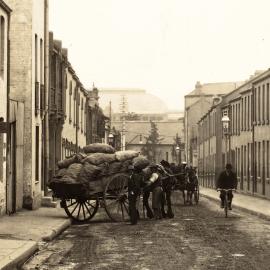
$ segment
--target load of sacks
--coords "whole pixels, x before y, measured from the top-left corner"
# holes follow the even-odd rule
[[[143,169],[149,165],[149,161],[143,156],[139,155],[139,152],[130,150],[122,151],[116,151],[112,146],[105,144],[99,143],[96,143],[85,146],[82,153],[75,154],[71,157],[64,160],[58,162],[58,167],[59,169],[55,177],[50,180],[49,186],[54,183],[64,183],[68,184],[79,183],[88,186],[90,181],[96,181],[102,177],[111,175],[122,172],[127,172],[130,165]]]

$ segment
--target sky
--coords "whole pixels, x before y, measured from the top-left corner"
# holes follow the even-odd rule
[[[270,68],[270,0],[264,0],[97,0],[49,0],[49,23],[55,39],[62,40],[63,47],[68,48],[68,58],[81,82],[87,88],[91,88],[94,83],[97,88],[140,88],[163,99],[171,110],[184,110],[184,96],[193,90],[197,81],[203,83],[237,81],[245,80],[256,71]]]

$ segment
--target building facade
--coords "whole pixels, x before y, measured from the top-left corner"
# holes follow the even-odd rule
[[[62,47],[62,42],[58,40],[54,40],[52,31],[49,34],[49,62],[50,66],[49,75],[49,147],[49,177],[54,176],[58,168],[57,165],[58,161],[67,158],[75,153],[80,152],[85,145],[96,142],[104,142],[105,138],[105,117],[99,105],[98,88],[87,91],[84,87],[68,59],[68,50]]]
[[[231,162],[237,173],[238,185],[238,189],[242,192],[248,194],[252,194],[266,198],[270,198],[270,162],[269,158],[270,152],[270,143],[269,139],[270,123],[269,125],[270,117],[269,109],[270,99],[270,71],[268,70],[251,78],[238,88],[223,97],[222,102],[212,107],[198,122],[199,130],[199,175],[201,184],[208,187],[215,188],[215,183],[220,172],[224,167],[226,162]],[[224,132],[221,120],[224,115],[228,116],[230,120],[229,125],[229,131],[227,135]]]
[[[9,159],[9,150],[8,145],[9,141],[8,124],[9,121],[8,116],[9,94],[8,75],[9,77],[8,63],[9,59],[8,58],[9,34],[9,25],[11,10],[3,1],[0,1],[0,216],[6,212],[7,202],[7,195],[6,191],[7,179],[8,166],[7,159]]]
[[[62,160],[63,159],[71,155],[80,151],[86,144],[86,128],[88,100],[88,92],[84,88],[78,78],[70,63],[69,64],[66,70],[67,80],[67,87],[65,91],[65,119],[61,136],[62,144],[62,152],[60,156]]]
[[[48,5],[46,0],[7,0],[6,2],[12,10],[12,15],[10,19],[10,106],[9,114],[10,114],[11,153],[14,155],[11,158],[11,168],[8,178],[8,203],[7,212],[13,212],[23,206],[30,209],[34,209],[40,206],[43,191],[44,175],[42,171],[43,158],[42,153],[45,152],[43,140],[45,138],[42,126],[46,118],[45,110],[46,103],[40,98],[46,95],[48,87],[46,80],[48,76],[46,65],[48,41],[47,37],[48,25]]]

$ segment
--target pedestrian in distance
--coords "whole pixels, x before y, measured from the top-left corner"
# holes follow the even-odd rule
[[[231,164],[229,163],[225,165],[225,170],[221,172],[218,178],[216,188],[219,189],[237,189],[237,180],[236,173],[232,170],[233,168]],[[232,210],[231,205],[232,205],[233,195],[232,190],[228,191],[228,209],[231,210]],[[221,191],[220,194],[221,204],[221,208],[224,208],[225,191]]]
[[[137,222],[139,218],[139,213],[138,208],[139,198],[142,186],[143,186],[144,178],[141,168],[133,167],[131,164],[128,168],[130,175],[128,182],[128,193],[129,209],[130,221],[132,225],[138,224],[137,223]]]

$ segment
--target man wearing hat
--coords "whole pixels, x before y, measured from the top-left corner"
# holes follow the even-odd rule
[[[130,173],[130,177],[128,183],[128,192],[129,208],[130,220],[132,225],[138,224],[137,223],[139,217],[139,213],[137,205],[138,201],[138,198],[140,195],[141,188],[143,184],[144,177],[141,169],[132,165],[131,164],[128,168],[128,169]]]
[[[233,168],[231,164],[229,163],[225,165],[225,170],[220,173],[217,183],[217,190],[218,188],[223,189],[237,189],[237,180],[236,173],[233,172],[232,169]],[[228,206],[229,210],[232,210],[231,205],[233,197],[232,191],[228,191],[228,201],[229,199]],[[221,191],[220,195],[221,201],[221,208],[225,208],[224,207],[225,192]]]

